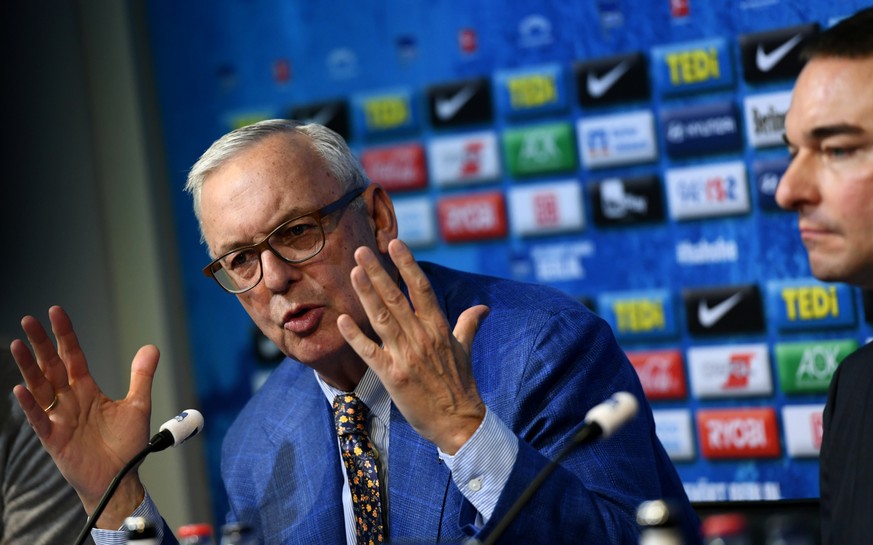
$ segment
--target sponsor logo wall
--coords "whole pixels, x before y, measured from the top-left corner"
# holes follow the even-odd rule
[[[604,10],[584,3],[572,14],[541,3],[481,10],[440,0],[421,7],[391,1],[380,10],[289,7],[275,0],[249,14],[228,0],[218,2],[207,18],[218,27],[261,31],[259,43],[216,42],[207,61],[180,53],[169,36],[187,37],[205,16],[191,7],[149,6],[153,21],[168,21],[163,35],[153,39],[171,171],[184,174],[208,143],[232,126],[271,116],[323,122],[345,136],[372,179],[386,188],[395,200],[401,234],[419,258],[482,273],[553,285],[585,303],[608,322],[637,370],[654,412],[660,438],[675,462],[693,500],[798,498],[818,496],[817,456],[827,384],[841,359],[873,335],[873,297],[847,285],[825,285],[811,277],[793,216],[775,206],[774,191],[789,161],[781,137],[802,46],[822,28],[868,3],[861,0],[831,4],[809,0],[713,3],[699,1],[613,2]],[[241,313],[235,304],[197,275],[205,259],[187,201],[179,196],[180,261],[185,272],[195,363],[203,380],[201,399],[219,395],[231,364],[223,354],[248,354],[252,326],[240,315],[239,332],[216,336],[195,317]],[[288,73],[279,80],[257,63],[272,56],[287,58]],[[214,99],[194,98],[188,91],[214,81]],[[219,444],[222,427],[208,438]],[[242,357],[241,368],[259,365]],[[172,194],[184,183],[176,176]]]

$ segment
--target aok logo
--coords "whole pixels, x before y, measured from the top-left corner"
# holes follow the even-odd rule
[[[782,390],[787,393],[825,393],[838,366],[844,357],[857,349],[858,343],[852,339],[838,339],[806,342],[778,343],[774,350]]]
[[[438,213],[442,235],[447,241],[452,242],[487,239],[506,236],[507,225],[504,198],[502,193],[497,192],[465,196],[446,198],[438,202]]]
[[[697,413],[698,431],[702,445],[702,453],[707,459],[757,458],[767,458],[778,457],[781,453],[775,412],[773,408],[754,409],[708,410],[702,410]]]

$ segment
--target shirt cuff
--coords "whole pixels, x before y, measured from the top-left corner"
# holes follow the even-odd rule
[[[453,480],[463,495],[476,509],[484,523],[488,521],[506,484],[518,454],[518,440],[514,433],[491,411],[486,408],[486,415],[478,429],[458,451],[454,456],[445,453],[438,449],[440,459],[445,463],[451,472]]]
[[[144,517],[154,525],[157,533],[157,543],[161,543],[163,539],[163,534],[164,526],[162,518],[156,506],[146,490],[144,499],[141,503],[129,517]],[[91,530],[91,535],[96,545],[127,545],[127,539],[126,532],[123,527],[118,530],[94,529]]]

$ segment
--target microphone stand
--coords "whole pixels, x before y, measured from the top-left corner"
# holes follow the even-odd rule
[[[467,541],[465,545],[494,545],[507,528],[515,519],[534,494],[538,491],[542,484],[558,466],[565,456],[574,449],[587,441],[596,439],[603,434],[603,430],[599,424],[593,422],[588,425],[583,426],[547,465],[539,472],[488,536],[483,543],[474,538]]]
[[[167,431],[161,431],[150,439],[148,445],[123,466],[110,483],[94,511],[88,518],[86,524],[82,529],[76,539],[73,545],[82,545],[107,505],[125,475],[145,458],[149,454],[153,452],[161,451],[174,444],[174,439],[171,433]]]

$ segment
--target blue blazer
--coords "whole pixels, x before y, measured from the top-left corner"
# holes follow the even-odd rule
[[[420,438],[395,407],[391,407],[388,513],[389,543],[460,543],[472,534],[484,539],[533,479],[582,424],[585,412],[617,391],[630,391],[640,400],[640,413],[611,438],[583,447],[568,455],[505,533],[500,543],[638,543],[635,510],[645,500],[668,497],[681,507],[689,542],[697,542],[697,522],[675,470],[657,438],[651,413],[635,373],[605,322],[569,296],[550,288],[464,273],[422,262],[450,324],[454,324],[462,311],[476,304],[487,304],[492,310],[479,329],[472,348],[474,373],[483,400],[519,438],[519,454],[490,522],[478,530],[473,524],[477,512],[456,488],[434,445]],[[228,519],[252,523],[262,544],[344,544],[345,536],[341,496],[343,481],[330,407],[311,370],[293,360],[285,360],[247,405],[226,435],[222,453],[222,473],[230,505]]]

